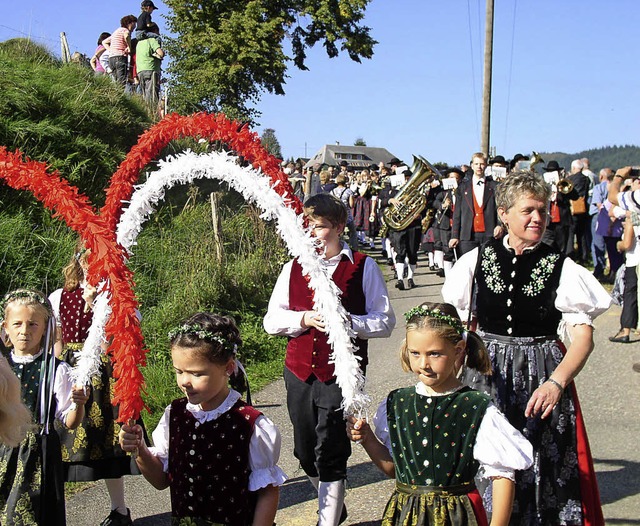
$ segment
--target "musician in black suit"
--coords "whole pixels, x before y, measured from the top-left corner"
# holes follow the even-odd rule
[[[495,195],[497,183],[489,178],[485,178],[484,172],[487,165],[487,157],[483,152],[473,154],[471,162],[473,173],[472,178],[463,180],[456,190],[456,205],[454,210],[451,237],[449,246],[457,250],[458,257],[480,246],[493,237],[500,238],[503,234],[503,230],[499,223],[498,219]]]
[[[458,185],[464,176],[463,172],[457,168],[452,168],[445,172],[446,179],[455,179],[456,188],[451,188],[446,190],[442,189],[437,195],[434,202],[435,216],[433,228],[435,240],[434,247],[437,254],[440,249],[443,253],[442,260],[442,265],[437,271],[437,275],[441,277],[445,277],[445,275],[455,262],[454,249],[449,247],[453,217],[453,212],[455,208],[455,191]]]

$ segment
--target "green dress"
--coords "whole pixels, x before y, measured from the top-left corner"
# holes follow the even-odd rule
[[[390,393],[387,399],[387,421],[395,469],[396,487],[385,509],[382,522],[382,526],[452,525],[456,526],[485,524],[484,510],[473,504],[468,494],[475,490],[474,478],[480,466],[472,454],[480,424],[490,401],[486,395],[465,387],[451,394],[440,396],[425,396],[417,393],[415,387],[397,389]]]
[[[27,435],[18,447],[13,448],[0,444],[0,523],[5,526],[30,526],[34,525],[51,526],[62,526],[66,525],[61,453],[59,439],[52,426],[56,404],[53,389],[55,370],[59,362],[50,355],[46,361],[44,353],[32,361],[24,363],[15,362],[11,354],[7,357],[11,368],[20,380],[22,387],[22,400],[35,416],[34,421],[39,423]],[[48,417],[40,418],[41,407],[48,408]]]

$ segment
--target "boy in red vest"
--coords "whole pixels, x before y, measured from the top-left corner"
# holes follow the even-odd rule
[[[335,526],[345,520],[347,515],[344,503],[346,469],[351,450],[341,407],[342,395],[336,381],[333,364],[329,364],[330,346],[327,341],[325,322],[319,313],[313,310],[313,296],[298,261],[295,259],[284,266],[274,288],[263,324],[269,334],[289,337],[285,362],[284,376],[287,393],[287,404],[294,431],[294,455],[318,492],[319,498],[319,526]],[[373,259],[359,252],[353,252],[341,238],[347,219],[347,210],[339,199],[327,194],[317,194],[307,200],[304,209],[313,236],[320,240],[328,272],[342,293],[340,301],[351,317],[351,325],[357,337],[355,341],[362,371],[366,373],[367,357],[367,339],[377,337],[388,337],[395,325],[395,319],[382,273]]]

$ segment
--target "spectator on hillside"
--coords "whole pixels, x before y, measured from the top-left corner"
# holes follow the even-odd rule
[[[114,79],[124,87],[126,85],[128,76],[128,57],[131,53],[132,44],[130,35],[138,19],[133,15],[127,15],[121,19],[119,28],[114,31],[111,35],[103,40],[102,44],[109,53],[109,65],[113,72]]]
[[[159,98],[161,70],[161,63],[164,53],[157,38],[153,37],[139,41],[136,47],[136,58],[137,74],[142,94],[150,108],[155,109],[157,106]],[[147,28],[150,34],[159,36],[159,29],[157,24],[153,23]]]
[[[143,0],[141,4],[142,13],[138,16],[135,31],[135,38],[139,41],[149,38],[157,38],[157,35],[153,28],[156,24],[152,20],[151,14],[157,8],[151,0]]]
[[[110,36],[111,34],[107,32],[100,33],[97,43],[97,47],[93,55],[90,60],[90,64],[96,75],[102,75],[111,73],[111,70],[108,65],[108,58],[109,54],[103,44],[103,40]],[[106,68],[103,56],[106,53]]]

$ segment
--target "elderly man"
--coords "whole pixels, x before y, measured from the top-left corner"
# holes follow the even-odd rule
[[[572,250],[572,258],[580,264],[585,265],[589,262],[590,258],[591,237],[590,218],[587,207],[590,184],[590,179],[582,173],[584,165],[582,160],[577,159],[572,161],[571,166],[571,172],[568,178],[573,185],[576,197],[571,197],[572,229],[570,239],[575,241],[577,247],[575,251]]]

